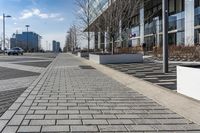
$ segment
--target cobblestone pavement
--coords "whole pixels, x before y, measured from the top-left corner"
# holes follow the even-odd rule
[[[33,132],[51,132],[55,133],[60,132],[162,132],[200,132],[200,126],[197,125],[179,115],[160,105],[148,98],[138,93],[131,89],[126,87],[91,67],[85,65],[75,58],[65,54],[60,54],[53,62],[46,71],[41,74],[38,79],[34,81],[32,85],[22,94],[0,119],[0,129],[3,133],[14,132],[26,133]]]

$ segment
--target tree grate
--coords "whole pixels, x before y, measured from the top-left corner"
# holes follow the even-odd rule
[[[96,69],[94,67],[87,65],[80,65],[79,68],[84,69]]]

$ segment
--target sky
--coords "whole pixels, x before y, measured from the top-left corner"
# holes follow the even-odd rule
[[[6,18],[6,37],[11,37],[14,32],[15,34],[17,30],[19,34],[20,33],[27,30],[26,29],[25,25],[30,25],[29,31],[32,31],[42,36],[42,46],[45,50],[47,49],[51,49],[50,43],[52,43],[52,40],[56,40],[61,42],[61,47],[65,46],[64,45],[66,33],[69,28],[75,21],[75,8],[74,0],[0,0],[0,33],[0,37],[2,37],[3,28],[2,23],[2,16],[1,14],[6,13],[4,14],[9,15],[13,16],[10,18]]]

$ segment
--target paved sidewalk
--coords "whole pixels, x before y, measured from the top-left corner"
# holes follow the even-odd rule
[[[46,71],[42,73],[39,77],[16,101],[0,119],[0,129],[3,133],[26,132],[24,133],[33,132],[109,132],[159,132],[163,131],[170,132],[200,132],[200,126],[191,122],[188,120],[164,107],[158,104],[152,100],[124,86],[116,81],[101,73],[91,67],[87,66],[72,56],[65,54],[60,54],[53,62]]]

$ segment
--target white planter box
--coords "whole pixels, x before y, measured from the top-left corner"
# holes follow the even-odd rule
[[[88,57],[89,56],[88,52],[78,52],[78,57]]]
[[[101,64],[117,63],[130,63],[143,62],[143,55],[141,54],[124,54],[108,55],[101,55],[93,54],[89,54],[89,60],[90,60],[96,63]]]
[[[190,97],[194,98],[195,99],[200,100],[200,68],[191,67],[181,66],[177,66],[177,92],[187,96]]]

